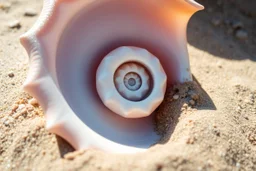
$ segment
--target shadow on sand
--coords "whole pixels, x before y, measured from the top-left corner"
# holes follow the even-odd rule
[[[231,60],[243,60],[248,59],[256,62],[256,40],[252,37],[256,37],[256,17],[249,17],[244,14],[237,8],[237,4],[235,2],[225,2],[223,1],[221,5],[217,5],[217,1],[205,0],[198,0],[198,2],[205,6],[205,10],[197,12],[191,19],[189,23],[188,28],[187,34],[189,44],[201,50],[222,58],[225,58]],[[236,38],[235,34],[238,29],[246,30],[248,34],[248,38],[244,40],[240,40]],[[213,19],[217,19],[221,23],[215,26],[212,22]],[[234,28],[234,23],[241,23],[241,27]]]
[[[167,89],[166,95],[164,100],[163,102],[156,111],[156,115],[155,119],[156,127],[157,132],[162,136],[162,138],[158,144],[164,144],[168,142],[172,135],[176,127],[179,122],[179,118],[182,112],[184,112],[187,110],[193,109],[200,110],[215,110],[217,109],[214,103],[211,98],[206,91],[202,88],[200,84],[194,76],[193,77],[193,82],[186,83],[184,84],[176,85]],[[178,100],[174,100],[174,95],[179,95],[179,99]],[[190,101],[192,100],[196,104],[192,105],[191,105]],[[193,100],[196,99],[198,100]]]

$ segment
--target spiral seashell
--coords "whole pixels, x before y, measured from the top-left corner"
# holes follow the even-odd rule
[[[112,153],[132,153],[144,151],[154,145],[160,138],[154,130],[153,118],[155,109],[160,105],[164,97],[166,86],[176,83],[181,83],[192,80],[189,63],[186,38],[186,30],[187,24],[192,14],[204,7],[192,0],[161,0],[157,1],[139,0],[104,0],[100,1],[92,0],[44,0],[43,10],[37,22],[28,32],[21,36],[20,41],[27,51],[30,58],[30,67],[27,79],[24,84],[24,89],[39,101],[45,113],[46,121],[46,128],[51,132],[63,137],[77,150],[95,148]]]
[[[166,88],[167,77],[157,57],[156,57],[144,49],[135,47],[121,47],[116,49],[106,56],[101,63],[98,68],[96,78],[97,90],[100,97],[104,104],[115,113],[127,118],[139,118],[149,116],[159,105],[163,100]]]

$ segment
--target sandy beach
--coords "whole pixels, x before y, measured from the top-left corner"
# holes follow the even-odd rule
[[[0,143],[0,171],[19,170],[55,170],[94,170],[129,171],[133,170],[158,171],[175,170],[179,171],[192,170],[200,171],[215,170],[227,170],[234,171],[238,170],[255,171],[256,167],[256,15],[255,11],[256,3],[251,0],[218,1],[204,0],[197,1],[205,6],[205,10],[195,14],[190,21],[188,27],[188,48],[194,82],[168,87],[164,101],[158,109],[155,120],[156,130],[162,137],[161,141],[144,153],[129,155],[108,154],[101,151],[93,150],[74,151],[73,147],[60,137],[48,132],[45,128],[45,120],[43,111],[35,99],[22,90],[22,86],[27,74],[29,66],[29,60],[27,54],[19,41],[19,36],[32,27],[40,13],[43,1],[35,0],[0,0]]]

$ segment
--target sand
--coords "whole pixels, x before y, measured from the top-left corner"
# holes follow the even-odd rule
[[[30,0],[0,0],[0,124],[0,170],[123,170],[141,170],[154,171],[177,170],[256,170],[256,41],[256,23],[255,12],[247,5],[238,0],[231,1],[199,1],[206,7],[205,11],[200,12],[193,16],[188,28],[188,47],[191,63],[191,68],[195,81],[186,84],[173,86],[168,88],[164,102],[157,110],[158,114],[155,119],[156,131],[163,136],[161,141],[144,153],[128,155],[107,154],[103,152],[94,150],[76,151],[63,139],[47,131],[44,126],[45,122],[43,111],[31,97],[21,89],[28,70],[28,60],[26,52],[19,43],[18,37],[29,29],[39,16],[24,16],[27,8],[40,12],[42,5],[42,1]],[[21,26],[17,28],[9,28],[9,22],[14,22],[18,20]],[[236,34],[241,30],[246,34]]]

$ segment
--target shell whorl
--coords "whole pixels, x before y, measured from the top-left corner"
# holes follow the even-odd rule
[[[167,77],[162,67],[159,59],[155,56],[145,49],[137,47],[126,46],[122,46],[112,51],[107,55],[103,58],[97,70],[96,77],[96,81],[97,91],[100,98],[105,106],[117,114],[126,118],[139,118],[146,117],[152,114],[154,110],[158,107],[163,100],[166,89]]]
[[[118,68],[114,76],[115,85],[117,90],[122,96],[128,100],[135,101],[140,101],[146,98],[150,90],[150,83],[152,79],[149,73],[145,67],[135,62],[130,62],[125,64],[124,64]]]

